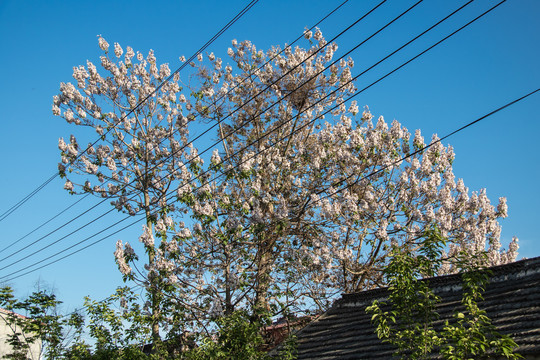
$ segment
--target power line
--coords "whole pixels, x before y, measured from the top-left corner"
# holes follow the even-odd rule
[[[399,164],[409,158],[426,150],[432,146],[469,127],[485,119],[510,106],[521,101],[534,94],[540,91],[540,88],[538,88],[484,115],[468,123],[437,140],[391,163],[385,165],[381,168],[368,174],[366,176],[359,178],[352,183],[332,193],[320,198],[318,201],[331,196],[366,179],[379,173],[389,168]],[[337,183],[337,185],[341,184],[352,177],[350,176]],[[326,190],[316,193],[320,194]]]
[[[115,208],[111,208],[110,210],[104,213],[74,230],[66,235],[63,236],[51,243],[46,245],[30,254],[23,259],[27,259],[38,253],[67,238],[77,232],[88,226],[101,218],[102,218],[115,210]],[[18,264],[20,260],[16,260],[0,268],[0,271],[5,269],[13,265]],[[100,233],[105,230],[96,233],[96,235]],[[45,237],[41,237],[38,241],[44,238]],[[105,229],[106,230],[110,228],[110,226]],[[9,257],[9,256],[2,259],[3,260]],[[113,226],[117,224],[116,222]],[[28,246],[24,248],[26,249],[28,247]],[[72,221],[76,219],[72,219]]]
[[[315,24],[308,29],[310,31],[313,29],[346,4],[350,0],[345,0],[322,18]],[[58,228],[16,252],[9,255],[8,257],[22,251],[49,236],[55,232],[66,226],[74,220],[74,219],[58,227]],[[260,66],[258,67],[258,71],[278,56],[284,51],[303,37],[301,33],[297,38],[279,52]],[[239,86],[255,72],[256,70],[249,74],[226,93],[214,101],[213,105],[223,98],[229,93]],[[20,241],[52,220],[52,219],[38,227],[28,234],[8,246],[2,250],[0,250],[0,253],[9,248]],[[207,130],[193,139],[188,143],[192,143],[207,133],[210,129]],[[369,12],[371,12],[387,1],[384,0]],[[85,214],[88,211],[86,211],[75,217],[78,218]],[[99,202],[98,205],[101,204],[107,200],[107,198]],[[62,213],[73,206],[72,205],[65,209]],[[187,145],[178,150],[180,151],[186,147]],[[165,158],[161,163],[162,163],[169,158]],[[123,188],[125,188],[130,184],[126,184]],[[3,257],[0,262],[6,259]],[[152,170],[160,164],[157,164]],[[136,178],[133,182],[137,180]]]
[[[46,221],[26,234],[15,241],[1,250],[0,249],[0,253],[1,253],[23,240],[27,237],[29,236],[61,215],[74,206],[89,196],[91,194],[86,194],[86,195],[80,198],[75,202]],[[0,259],[0,263],[2,260],[4,259]]]
[[[121,118],[119,123],[136,110],[158,91],[178,73],[190,62],[196,58],[200,54],[212,43],[218,38],[227,30],[248,11],[260,0],[253,0],[245,7],[231,20],[223,27],[195,53],[184,63],[176,70],[172,73],[149,94],[144,98],[124,116]],[[60,174],[57,172],[49,178],[21,200],[0,215],[0,222],[2,221],[10,215],[47,185]],[[84,149],[72,162],[72,163],[86,153],[87,149]],[[106,131],[104,135],[111,131],[116,126],[113,126]],[[96,144],[101,140],[99,138],[90,145],[92,146]]]
[[[224,118],[219,120],[217,123],[208,128],[201,134],[187,144],[175,151],[165,158],[166,160],[175,154],[181,151],[203,135],[207,133],[222,122],[237,112],[268,89],[300,66],[353,27],[388,0],[383,0],[330,40],[323,46],[299,63],[261,90],[247,100]],[[414,4],[395,18],[353,48],[326,67],[311,77],[310,80],[313,79],[345,57],[393,23],[410,11],[424,0],[419,0]],[[233,134],[239,129],[243,127],[250,120],[247,120],[231,131],[220,140],[214,143],[199,153],[199,155],[204,154],[220,142]],[[288,97],[307,83],[307,80],[280,99],[260,112],[259,115],[267,111]],[[159,164],[151,168],[150,171],[154,170]],[[189,160],[185,165],[190,164],[193,160]]]
[[[78,219],[92,210],[96,208],[103,203],[109,199],[106,198],[96,204],[85,210],[65,223],[57,227],[53,230],[42,236],[36,240],[20,249],[15,251],[4,257],[0,259],[0,263],[1,262],[19,253],[43,240]],[[67,236],[71,235],[85,227],[96,221],[100,218],[112,212],[114,208],[108,211],[104,214],[96,218],[83,226],[72,232]],[[63,239],[67,237],[65,236],[55,241],[47,246],[41,248],[39,251],[43,250],[49,247]],[[4,269],[18,262],[16,261],[9,265],[2,268],[0,270]],[[36,230],[35,228],[32,232]],[[8,246],[9,247],[15,243]],[[75,205],[76,203],[72,205],[71,206]],[[29,255],[32,256],[33,254]]]
[[[245,102],[226,117],[227,118],[242,108],[251,101],[261,94],[271,86],[276,83],[285,76],[304,63],[310,58],[314,56],[317,52],[325,48],[329,44],[350,29],[388,0],[383,0],[365,14],[355,21],[344,30],[342,31],[331,40],[308,58],[304,60],[272,83]],[[11,254],[8,257],[12,256],[49,236],[82,215],[83,215],[90,210],[87,210],[73,219],[37,240],[22,249]],[[362,42],[362,44],[374,36],[423,1],[423,0],[419,1],[389,23],[381,28],[367,39]],[[65,236],[38,250],[26,257],[27,258],[57,243],[61,240],[66,238],[67,236]],[[101,216],[93,220],[69,234],[70,235],[98,220]],[[206,152],[218,143],[218,141],[205,149],[199,154],[203,154]],[[210,129],[208,129],[190,142],[191,143],[217,125],[213,125]],[[282,101],[293,92],[300,88],[300,86],[278,101],[278,103]],[[1,268],[0,271],[18,262],[16,260],[10,264]],[[100,202],[92,207],[92,209],[106,201],[107,197]],[[332,11],[330,14],[334,12],[342,6],[346,1]],[[180,151],[187,147],[187,144],[175,152],[175,153]],[[175,155],[173,153],[160,163],[164,163],[169,157]],[[275,102],[273,105],[262,111],[263,113],[276,104]],[[148,171],[151,171],[156,168],[160,164],[158,164]],[[336,63],[339,59],[330,64],[327,68]],[[348,55],[350,51],[346,54],[339,58],[340,59]],[[234,131],[226,135],[225,138],[230,136]],[[322,71],[311,77],[313,78],[322,72]],[[301,35],[294,41],[296,41],[302,37]],[[113,212],[110,209],[106,214]],[[312,27],[313,28],[322,21],[322,20]],[[0,262],[7,258],[5,256]],[[323,20],[329,16],[328,15],[323,18]],[[188,164],[192,161],[190,160],[187,164]],[[273,58],[277,56],[276,54]],[[226,119],[221,119],[222,121]]]
[[[334,109],[334,108],[338,106],[337,104],[336,106],[318,117],[312,120],[312,122],[316,120],[316,119]],[[361,74],[347,82],[349,83],[354,80],[358,78]],[[246,147],[240,150],[234,154],[229,157],[229,158],[235,155],[240,151],[244,150],[247,146]],[[346,101],[355,96],[359,94],[360,92],[357,93],[346,100],[344,101]],[[391,22],[395,21],[395,20],[403,15],[403,13],[393,20]],[[333,92],[327,95],[328,96],[329,96],[333,93],[340,89],[338,89]],[[264,134],[261,138],[263,138],[269,134]],[[461,6],[458,10],[462,9],[465,6]],[[314,103],[311,107],[315,106],[318,103]],[[260,139],[260,138],[250,144],[251,145]],[[426,33],[428,31],[426,31],[422,33],[422,35]],[[198,175],[196,179],[200,177],[202,175]],[[408,12],[412,7],[405,11]],[[368,88],[364,88],[361,92],[363,91],[367,89]],[[287,95],[280,100],[282,100],[286,97],[289,95]],[[262,111],[263,112],[268,110],[268,109],[268,108]],[[458,11],[454,11],[452,14],[456,13]],[[296,90],[302,86],[302,85],[297,88],[297,89],[293,90],[294,91]],[[419,2],[412,6],[416,6]],[[444,20],[448,18],[450,16],[447,16]],[[345,56],[351,52],[349,52],[344,55]],[[212,169],[210,169],[205,172],[206,173]],[[439,24],[443,21],[441,21],[436,24]],[[319,102],[323,100],[324,98],[320,100],[319,101]],[[431,29],[435,26],[433,26],[429,29]],[[376,32],[376,33],[380,32],[380,30]],[[414,39],[416,39],[420,36],[418,36]],[[342,87],[346,85],[348,84],[344,84]],[[307,111],[309,109],[307,109],[303,111]],[[174,193],[174,191],[170,193],[170,194]],[[368,39],[372,37],[373,35],[368,38]],[[364,40],[362,43],[366,42]],[[385,28],[386,26],[382,27]],[[409,43],[412,42],[411,40]],[[403,48],[402,46],[400,49]],[[275,131],[276,129],[272,130]],[[248,159],[244,160],[247,161]]]
[[[333,195],[361,181],[377,174],[387,169],[404,161],[413,156],[426,150],[430,147],[471,126],[485,119],[510,106],[519,102],[540,91],[540,88],[537,89],[526,94],[474,120],[444,136],[436,141],[429,144],[393,162],[382,167],[382,168],[372,172],[350,184],[342,188],[337,190],[333,193],[320,198],[316,201],[319,201],[325,198]],[[114,232],[84,247],[42,266],[11,278],[3,281],[10,281],[50,265],[63,259],[79,252],[110,237],[123,230],[133,225],[139,221],[139,219]],[[35,264],[13,273],[12,274],[17,273],[35,265]],[[84,240],[68,248],[69,249],[85,241]],[[127,217],[112,225],[114,225],[127,219]],[[328,189],[318,192],[320,194]],[[342,183],[347,180],[343,180],[339,182]],[[44,259],[47,260],[53,256]]]
[[[399,69],[409,63],[434,47],[444,41],[475,21],[482,17],[502,3],[507,0],[505,0],[493,7],[489,10],[484,13],[468,23],[459,29],[435,44],[430,47],[426,50],[425,50],[421,53],[403,64],[399,67],[396,69]],[[394,70],[389,73],[360,91],[348,98],[341,103],[343,103],[358,95],[359,94],[388,76],[390,74],[396,71],[397,70]],[[459,8],[448,16],[446,17],[435,25],[431,27],[412,40],[405,44],[409,44],[416,39],[448,18],[464,7],[464,6],[468,4],[468,3],[463,6]],[[319,118],[331,111],[337,107],[342,104],[340,104],[328,110],[324,113],[320,115],[308,123],[312,123]],[[350,80],[348,83],[355,80],[361,75],[366,72],[364,70],[364,72]],[[105,239],[103,238],[87,246],[88,247]],[[393,54],[402,49],[405,46],[402,46],[392,53]],[[230,169],[218,176],[219,177],[233,169]],[[302,129],[304,127],[308,125],[306,123],[305,125],[298,129],[296,130],[298,131]],[[250,160],[248,159],[243,160],[238,166],[242,164],[244,162]],[[137,219],[137,221],[127,226],[129,227],[139,221]],[[29,266],[29,267],[34,266],[40,262],[37,263]],[[283,140],[286,138],[281,138],[278,142]],[[71,255],[72,254],[69,254],[62,258],[64,258]],[[57,261],[54,261],[46,265],[49,265]],[[263,135],[263,137],[268,136],[268,132],[267,134]],[[277,129],[273,129],[271,132],[276,130]],[[263,150],[258,153],[265,151],[266,150]],[[341,86],[344,86],[348,84],[345,84]],[[174,191],[170,193],[170,194],[174,193]],[[326,96],[333,94],[331,93]],[[381,62],[380,60],[377,64]],[[370,70],[373,66],[369,68]],[[254,143],[253,141],[250,145]],[[65,249],[64,251],[60,251],[62,252],[66,251]],[[199,174],[199,176],[197,178],[201,176]],[[386,59],[387,57],[383,58]],[[334,92],[337,91],[336,89]],[[258,141],[257,139],[255,142]],[[312,105],[313,106],[316,104]],[[205,185],[200,185],[203,186]]]
[[[2,221],[21,206],[27,201],[31,198],[47,185],[53,180],[55,179],[58,174],[56,173],[41,184],[22,199],[7,210],[0,215],[0,222]]]
[[[7,275],[1,277],[1,279],[14,275],[20,272],[30,268],[42,262],[46,261],[71,249],[81,244],[102,233],[132,217],[125,217],[120,220],[92,235],[87,237],[80,241],[37,262],[15,271]],[[7,280],[1,280],[5,282],[10,281],[19,277],[35,271],[52,264],[77,253],[110,237],[122,231],[139,222],[144,216],[144,215],[135,221],[101,238],[94,242],[89,244],[66,255],[39,267],[26,272],[22,274]]]

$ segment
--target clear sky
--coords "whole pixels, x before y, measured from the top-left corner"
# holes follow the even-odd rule
[[[246,5],[249,1],[137,1],[58,1],[0,0],[0,122],[0,153],[2,157],[0,214],[20,200],[54,173],[59,159],[58,138],[80,133],[81,129],[70,126],[51,113],[52,96],[57,94],[60,82],[72,81],[72,68],[91,60],[97,64],[100,53],[96,35],[102,34],[111,45],[116,42],[143,52],[153,48],[159,63],[169,62],[171,68],[179,67],[179,55],[190,56]],[[357,99],[360,105],[368,105],[375,116],[383,115],[387,121],[397,120],[410,130],[421,129],[427,140],[433,132],[442,136],[512,100],[540,87],[540,0],[509,0],[498,8],[463,31],[360,95]],[[540,256],[540,237],[536,227],[540,221],[539,165],[537,151],[540,120],[538,113],[539,93],[444,141],[453,145],[456,153],[455,172],[472,191],[485,188],[493,203],[502,195],[508,198],[509,218],[502,221],[502,242],[505,247],[513,236],[520,238],[520,258]],[[85,294],[97,299],[106,298],[121,281],[112,256],[117,238],[135,242],[140,232],[139,224],[69,258],[9,282],[21,296],[31,292],[38,281],[55,288],[67,311],[80,305]],[[226,61],[226,51],[232,39],[250,40],[260,49],[288,43],[338,5],[342,1],[316,0],[261,0],[248,13],[208,49]],[[0,278],[34,263],[82,240],[119,219],[117,215],[107,216],[79,232],[34,255],[29,255],[110,209],[107,204],[100,206],[53,235],[27,246],[99,201],[89,196],[68,211],[0,254]],[[461,5],[466,1],[426,0],[411,12],[354,52],[355,74],[360,72]],[[79,199],[62,190],[63,183],[58,177],[23,206],[0,223],[0,251]],[[491,7],[495,1],[476,0],[464,10],[413,45],[359,79],[356,87],[362,88]],[[384,5],[337,41],[341,55],[415,2],[408,0],[388,0]],[[344,7],[319,26],[328,40],[380,1],[350,0]]]

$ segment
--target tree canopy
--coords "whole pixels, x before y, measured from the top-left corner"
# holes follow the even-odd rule
[[[340,57],[336,43],[327,43],[320,31],[305,33],[306,48],[284,46],[261,51],[248,41],[233,41],[226,61],[212,54],[200,55],[192,73],[184,79],[165,64],[158,65],[152,49],[146,57],[127,46],[125,53],[118,43],[110,53],[108,43],[101,37],[98,42],[103,52],[100,71],[93,63],[74,68],[75,84],[61,83],[60,94],[54,98],[53,113],[75,125],[90,127],[99,135],[98,143],[82,146],[75,137],[59,141],[62,159],[58,171],[66,177],[65,190],[112,199],[112,206],[131,215],[145,213],[141,240],[146,253],[144,261],[128,242],[118,241],[114,257],[125,279],[142,285],[148,293],[147,309],[155,342],[166,328],[174,334],[192,332],[211,334],[220,318],[244,311],[258,319],[268,316],[324,310],[337,295],[386,285],[382,271],[388,263],[390,250],[397,246],[411,253],[419,251],[425,231],[436,225],[449,244],[441,253],[440,274],[455,271],[445,260],[465,251],[472,254],[487,251],[486,266],[513,261],[517,254],[517,238],[510,242],[507,252],[501,249],[499,219],[507,216],[506,198],[499,199],[498,205],[492,205],[484,190],[472,193],[453,173],[454,152],[433,134],[428,147],[419,129],[412,134],[396,120],[388,124],[382,116],[375,119],[366,106],[362,112],[354,97],[353,59]],[[201,152],[191,141],[190,127],[199,121],[213,128],[217,142]],[[208,162],[203,161],[206,151],[214,151]]]

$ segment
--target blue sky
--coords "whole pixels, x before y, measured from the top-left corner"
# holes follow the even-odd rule
[[[55,173],[58,159],[57,139],[81,132],[51,113],[52,98],[58,91],[59,83],[71,81],[72,67],[86,63],[87,58],[97,63],[100,54],[96,35],[102,34],[112,45],[115,41],[143,52],[153,48],[159,63],[168,62],[171,68],[179,67],[179,55],[190,56],[241,9],[249,1],[46,1],[4,0],[0,2],[0,68],[2,72],[0,83],[1,132],[0,152],[3,156],[0,213],[6,210]],[[427,139],[435,132],[441,136],[540,86],[539,58],[540,54],[540,2],[533,0],[509,0],[491,13],[447,41],[360,95],[357,99],[360,105],[368,105],[376,116],[383,115],[387,121],[396,119],[410,130],[421,129]],[[537,109],[540,104],[539,93],[456,135],[445,142],[453,145],[456,153],[455,172],[472,191],[485,187],[493,203],[501,196],[508,197],[509,217],[503,221],[502,241],[505,246],[514,235],[520,239],[520,257],[540,256],[540,238],[536,226],[540,222],[537,148],[540,123]],[[141,229],[138,225],[53,265],[11,281],[19,295],[26,295],[39,280],[54,288],[68,311],[80,305],[85,294],[99,300],[110,294],[121,281],[113,259],[114,244],[118,238],[134,242]],[[290,42],[342,1],[261,0],[248,13],[207,49],[224,58],[231,39],[250,40],[261,49]],[[360,72],[461,5],[466,1],[425,0],[410,13],[354,52],[355,74]],[[62,189],[62,180],[56,179],[9,217],[0,222],[0,251],[77,200]],[[116,215],[104,218],[86,229],[33,256],[29,254],[65,235],[109,209],[106,203],[55,234],[0,262],[0,267],[16,263],[0,271],[0,277],[40,260],[79,241],[119,219]],[[356,86],[362,88],[486,10],[495,3],[487,0],[476,0],[460,13],[414,44],[360,78]],[[384,5],[337,41],[340,55],[377,30],[414,2],[398,0],[388,0]],[[327,39],[331,38],[378,2],[352,0],[320,26]],[[0,259],[29,244],[98,201],[88,197],[60,217],[0,254]]]

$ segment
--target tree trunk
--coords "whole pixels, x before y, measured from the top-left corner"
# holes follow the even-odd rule
[[[159,279],[150,276],[148,277],[149,285],[149,292],[151,307],[151,323],[152,345],[152,352],[154,352],[156,346],[161,340],[159,333],[159,314],[160,304],[158,296],[159,294],[158,283]],[[153,233],[153,225],[151,219],[151,215],[149,207],[150,205],[150,200],[148,192],[145,192],[144,196],[145,202],[146,222],[146,226],[148,227],[151,234]],[[148,264],[151,269],[154,264],[155,258],[155,253],[154,248],[147,247],[148,255]]]
[[[261,233],[259,240],[259,251],[257,257],[257,269],[255,289],[255,304],[254,308],[257,313],[256,315],[257,319],[261,317],[262,313],[267,312],[270,310],[268,298],[268,292],[270,285],[271,274],[273,263],[273,248],[275,243],[275,239],[267,239],[265,235]]]

